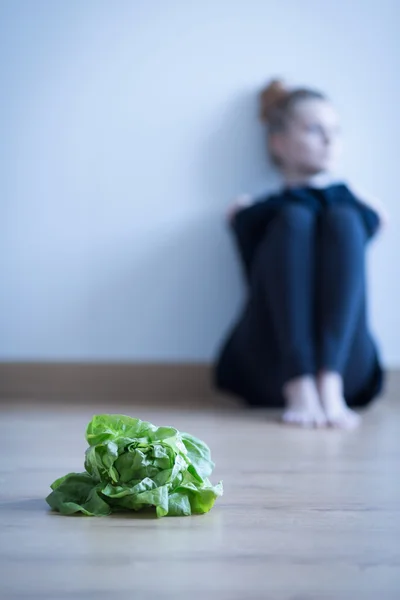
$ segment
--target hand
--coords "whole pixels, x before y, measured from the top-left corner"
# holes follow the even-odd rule
[[[359,199],[362,204],[371,209],[376,213],[379,219],[380,223],[380,229],[383,229],[387,227],[389,223],[389,216],[385,208],[379,200],[374,197],[365,194],[359,190],[355,190],[357,195]]]
[[[388,227],[390,220],[389,214],[387,212],[383,207],[378,208],[380,209],[375,208],[379,218],[381,227],[384,228]]]
[[[228,209],[227,214],[227,218],[230,223],[236,214],[241,210],[251,205],[255,200],[248,194],[241,194],[235,199],[233,203]]]
[[[381,230],[387,227],[389,223],[389,216],[386,210],[380,202],[375,199],[371,199],[362,199],[363,204],[372,209],[377,215],[379,219],[379,224]]]

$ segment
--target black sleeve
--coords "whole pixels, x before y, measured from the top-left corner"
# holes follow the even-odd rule
[[[361,213],[366,231],[369,239],[370,239],[376,234],[379,229],[380,225],[380,219],[376,211],[371,208],[372,207],[367,206],[356,198],[355,199],[356,203]]]
[[[354,194],[353,191],[346,186],[345,188],[352,202],[354,203],[358,210],[362,219],[368,238],[369,240],[376,234],[379,229],[381,224],[380,219],[378,213],[374,209],[367,205]]]
[[[281,201],[279,197],[273,197],[258,201],[251,206],[237,212],[231,223],[232,230],[234,235],[239,253],[247,277],[249,279],[252,262],[256,251],[259,244],[263,238],[267,226],[276,213]]]

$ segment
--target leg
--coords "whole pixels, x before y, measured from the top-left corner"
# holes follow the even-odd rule
[[[316,220],[314,214],[307,208],[297,205],[288,205],[273,221],[266,237],[258,252],[252,274],[252,291],[262,309],[268,311],[274,326],[275,337],[282,364],[283,392],[288,407],[284,415],[284,421],[305,425],[322,425],[325,419],[319,403],[315,380],[316,365],[314,351],[313,310],[314,293]]]
[[[318,340],[319,370],[318,383],[320,398],[330,424],[335,427],[352,428],[358,425],[359,417],[347,407],[344,399],[343,378],[363,304],[365,289],[365,248],[366,236],[358,214],[352,207],[338,206],[326,211],[321,219],[319,246],[320,250],[319,265],[318,330],[317,334]]]
[[[353,340],[348,360],[343,373],[343,380],[344,394],[348,405],[360,407],[368,405],[382,390],[384,382],[384,372],[380,363],[379,351],[370,333],[368,326],[366,296],[364,296],[362,309]]]

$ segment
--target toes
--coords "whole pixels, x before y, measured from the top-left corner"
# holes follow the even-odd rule
[[[321,412],[321,413],[315,416],[314,420],[315,426],[319,428],[321,427],[325,427],[327,424],[327,420],[325,415]]]
[[[330,426],[334,428],[347,430],[351,430],[355,429],[360,425],[361,419],[359,415],[353,411],[347,410],[340,413],[328,416],[328,421]]]
[[[323,413],[311,413],[304,411],[297,411],[289,410],[284,412],[282,419],[284,423],[304,427],[322,427],[326,425],[326,419]]]
[[[285,423],[290,424],[297,423],[299,419],[299,417],[295,412],[291,411],[285,411],[282,416],[282,421]]]
[[[359,426],[361,419],[359,415],[350,409],[331,411],[326,414],[320,410],[299,410],[289,409],[284,412],[282,416],[282,420],[285,424],[307,428],[320,428],[325,427],[328,425],[332,428],[346,430],[351,430],[355,429]]]
[[[294,425],[303,426],[309,426],[309,419],[306,413],[298,412],[289,410],[284,413],[282,417],[283,422],[287,424]]]

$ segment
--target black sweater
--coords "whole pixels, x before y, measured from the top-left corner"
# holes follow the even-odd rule
[[[267,231],[268,225],[281,208],[288,203],[299,203],[310,208],[317,214],[321,212],[326,208],[335,204],[343,204],[352,205],[358,210],[366,231],[368,240],[372,238],[378,230],[380,223],[377,213],[358,199],[344,183],[330,184],[327,188],[299,187],[286,189],[279,193],[261,199],[250,206],[237,212],[231,223],[246,274],[249,278],[252,262],[257,248]]]

